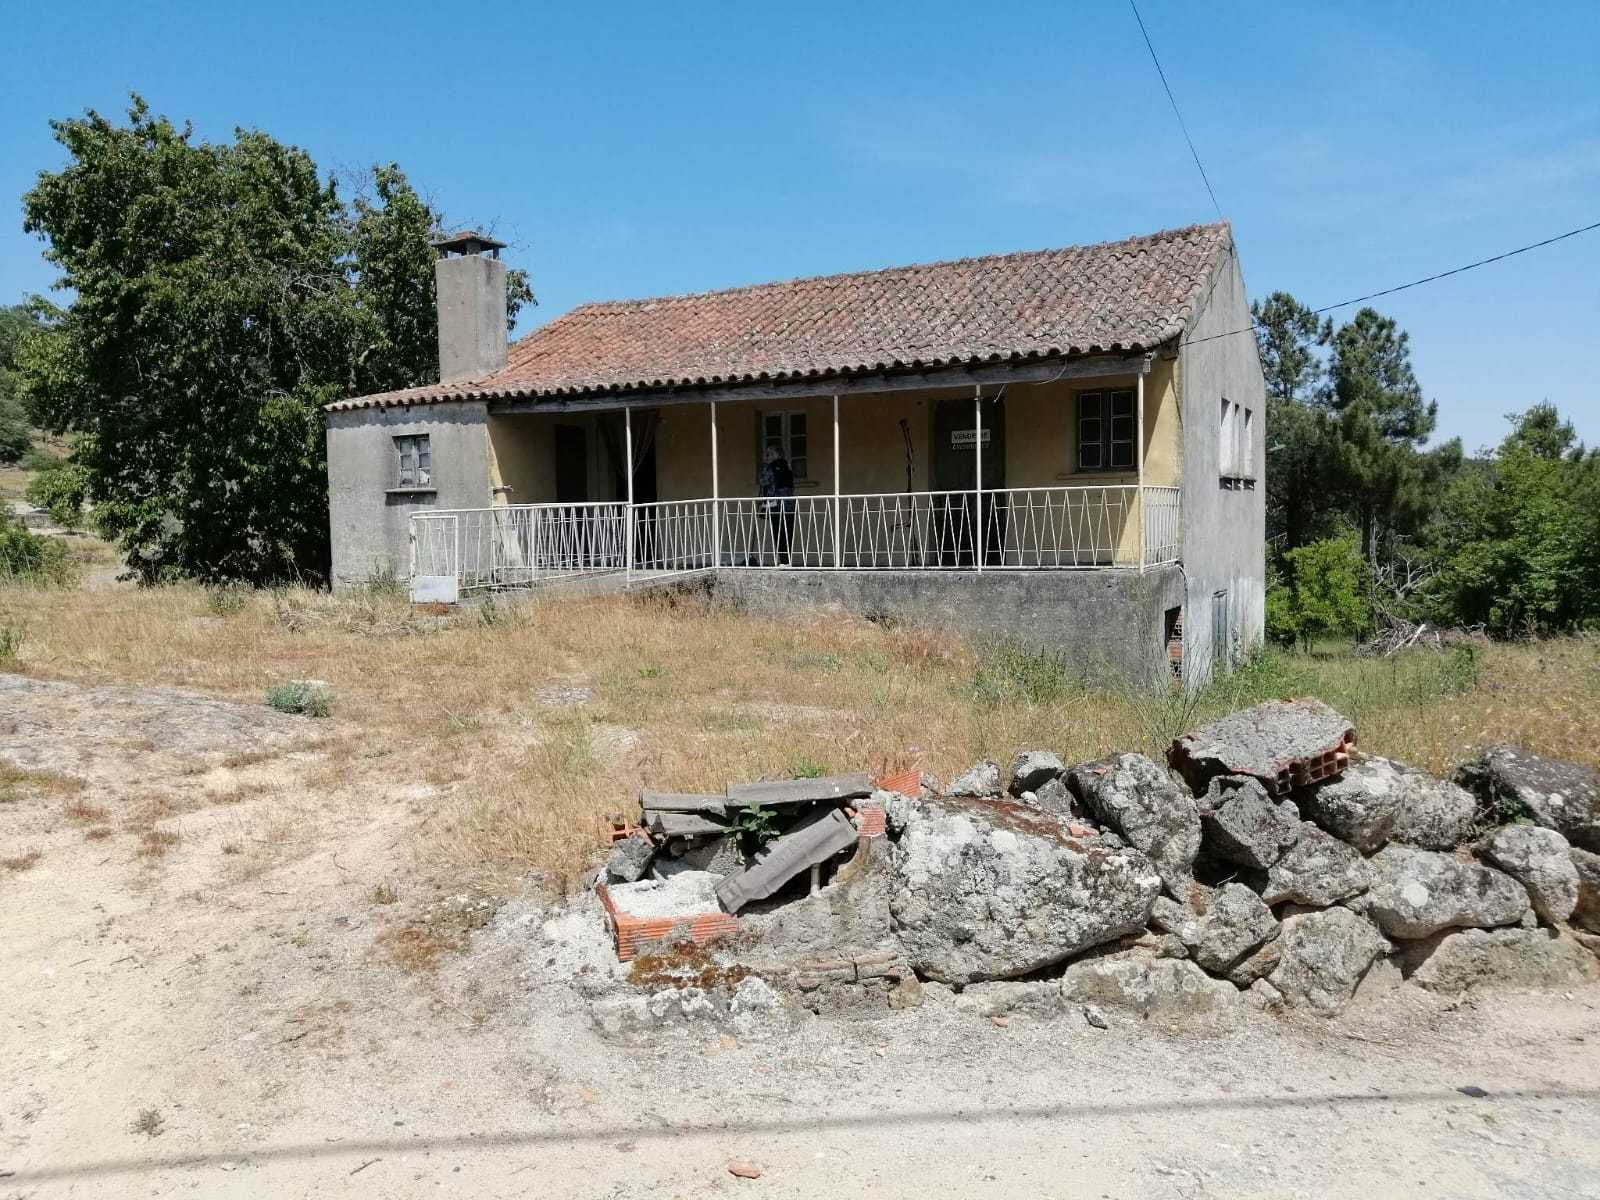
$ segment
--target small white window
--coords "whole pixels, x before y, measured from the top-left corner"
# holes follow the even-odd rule
[[[396,487],[400,489],[426,489],[431,487],[431,451],[429,435],[403,435],[394,437],[397,463]]]
[[[1223,398],[1220,403],[1219,430],[1219,473],[1223,476],[1233,475],[1234,443],[1232,413],[1234,406],[1227,398]]]
[[[1238,446],[1235,461],[1235,474],[1244,477],[1253,477],[1253,413],[1251,409],[1243,408],[1243,421],[1240,426]]]
[[[763,414],[760,455],[763,460],[767,447],[776,447],[786,460],[796,480],[808,478],[807,422],[805,411],[788,412],[769,412]]]

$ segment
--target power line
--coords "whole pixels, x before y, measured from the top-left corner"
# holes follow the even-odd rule
[[[1138,9],[1135,0],[1129,0],[1132,9],[1145,43],[1167,95],[1170,103],[1192,155],[1193,159],[1219,218],[1225,219],[1177,103]]]
[[[1589,232],[1600,230],[1600,222],[1595,222],[1513,249],[1441,272],[1333,304],[1310,310],[1313,314],[1319,315],[1420,286],[1491,264]],[[1229,331],[1200,338],[1185,339],[1181,344],[1187,345],[1255,331],[1256,326],[1252,323],[1249,327]]]

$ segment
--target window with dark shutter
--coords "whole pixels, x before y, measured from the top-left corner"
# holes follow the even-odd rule
[[[1135,393],[1130,388],[1079,393],[1077,399],[1077,470],[1082,471],[1125,471],[1134,469],[1136,460],[1136,426]]]

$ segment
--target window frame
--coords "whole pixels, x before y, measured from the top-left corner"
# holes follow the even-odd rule
[[[436,490],[432,473],[431,439],[429,434],[398,434],[393,436],[395,455],[394,491],[417,492]]]
[[[1075,394],[1073,467],[1077,473],[1135,473],[1138,469],[1137,403],[1135,388],[1107,387],[1080,391]],[[1127,447],[1127,462],[1117,462],[1118,447]],[[1118,422],[1125,422],[1126,437],[1118,437]],[[1086,437],[1086,427],[1092,424],[1096,432],[1092,437]],[[1087,450],[1095,451],[1095,462],[1086,461]],[[1126,411],[1118,413],[1117,408],[1120,401],[1126,402]],[[1086,411],[1090,402],[1096,406],[1093,413]]]
[[[809,478],[809,437],[808,414],[803,410],[763,410],[760,415],[757,451],[758,468],[764,464],[765,449],[770,445],[777,445],[789,465],[797,483]],[[779,429],[776,437],[769,431],[769,423],[776,419]],[[796,455],[795,448],[797,441],[801,449]],[[799,429],[794,428],[798,421]]]

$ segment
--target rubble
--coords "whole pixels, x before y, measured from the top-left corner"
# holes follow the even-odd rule
[[[1027,750],[1019,753],[1012,762],[1008,790],[1012,796],[1021,797],[1024,792],[1037,792],[1040,787],[1059,778],[1065,772],[1065,766],[1059,756],[1052,752],[1039,750]]]
[[[957,797],[998,797],[1001,792],[999,766],[986,758],[959,775],[945,790],[946,795]]]
[[[946,797],[915,807],[894,851],[895,884],[891,905],[898,939],[912,965],[924,976],[954,984],[1015,977],[1042,970],[1103,942],[1142,930],[1162,882],[1147,857],[1133,848],[1112,850],[1070,836],[1049,815],[1012,801]]]
[[[1193,865],[1201,844],[1200,818],[1193,800],[1158,765],[1142,755],[1126,754],[1073,767],[1067,774],[1068,788],[1094,818],[1122,836],[1129,844],[1150,858],[1170,895],[1183,896],[1193,882]]]
[[[1356,739],[1353,724],[1321,701],[1304,699],[1291,701],[1269,701],[1229,716],[1176,738],[1169,753],[1170,764],[1181,773],[1198,794],[1215,775],[1248,775],[1257,778],[1271,795],[1286,795],[1293,787],[1306,786],[1343,772]]]
[[[1600,854],[1574,847],[1570,852],[1570,857],[1578,876],[1579,887],[1576,905],[1571,915],[1571,923],[1576,927],[1592,933],[1600,933]]]
[[[1442,933],[1404,947],[1399,956],[1401,970],[1410,982],[1430,990],[1457,993],[1480,987],[1557,987],[1600,979],[1600,962],[1576,941],[1553,930],[1509,928],[1487,930],[1475,928]]]
[[[1592,852],[1600,852],[1600,772],[1581,764],[1552,759],[1505,746],[1489,748],[1478,761],[1463,766],[1457,773],[1457,782],[1477,795],[1490,809],[1503,813],[1519,808],[1535,823],[1561,833],[1573,845]]]
[[[1326,907],[1366,891],[1371,882],[1371,873],[1366,861],[1356,849],[1314,825],[1303,823],[1294,844],[1267,872],[1261,888],[1262,899],[1269,905],[1291,902],[1304,905]]]
[[[1283,922],[1278,941],[1280,963],[1265,979],[1289,1006],[1307,1008],[1321,1015],[1335,1014],[1352,998],[1358,984],[1377,958],[1388,951],[1389,943],[1367,919],[1345,908],[1338,907],[1288,916]]]
[[[1600,854],[1568,841],[1559,824],[1585,835],[1585,815],[1551,781],[1583,778],[1584,769],[1498,748],[1461,776],[1494,802],[1398,761],[1350,753],[1355,732],[1339,714],[1314,700],[1263,704],[1177,739],[1170,770],[1136,753],[1066,767],[1053,751],[1022,750],[1002,769],[985,759],[946,788],[913,767],[875,781],[866,774],[732,784],[721,794],[642,791],[636,822],[617,816],[598,898],[637,994],[617,998],[618,979],[603,971],[584,976],[602,1034],[621,1038],[699,1021],[779,1027],[797,1011],[867,1006],[904,1011],[935,1001],[1004,1025],[1017,1012],[1046,1016],[1118,1008],[1161,1019],[1211,1018],[1245,1002],[1261,1010],[1292,1008],[1333,1015],[1352,1000],[1409,985],[1450,992],[1491,985],[1550,986],[1600,976]],[[1518,813],[1538,821],[1478,831],[1485,817]]]
[[[1367,913],[1384,933],[1395,938],[1420,939],[1451,927],[1492,927],[1515,924],[1529,908],[1527,891],[1508,874],[1443,853],[1391,845],[1370,859],[1373,875]]]
[[[1501,827],[1484,839],[1480,854],[1490,863],[1504,871],[1523,885],[1538,916],[1550,925],[1571,918],[1579,898],[1579,875],[1567,840],[1553,829],[1521,824]]]
[[[1298,811],[1290,801],[1273,799],[1258,779],[1248,776],[1217,776],[1210,779],[1202,805],[1201,824],[1204,848],[1210,854],[1227,862],[1253,869],[1266,869],[1276,863],[1299,838],[1302,826]]]

